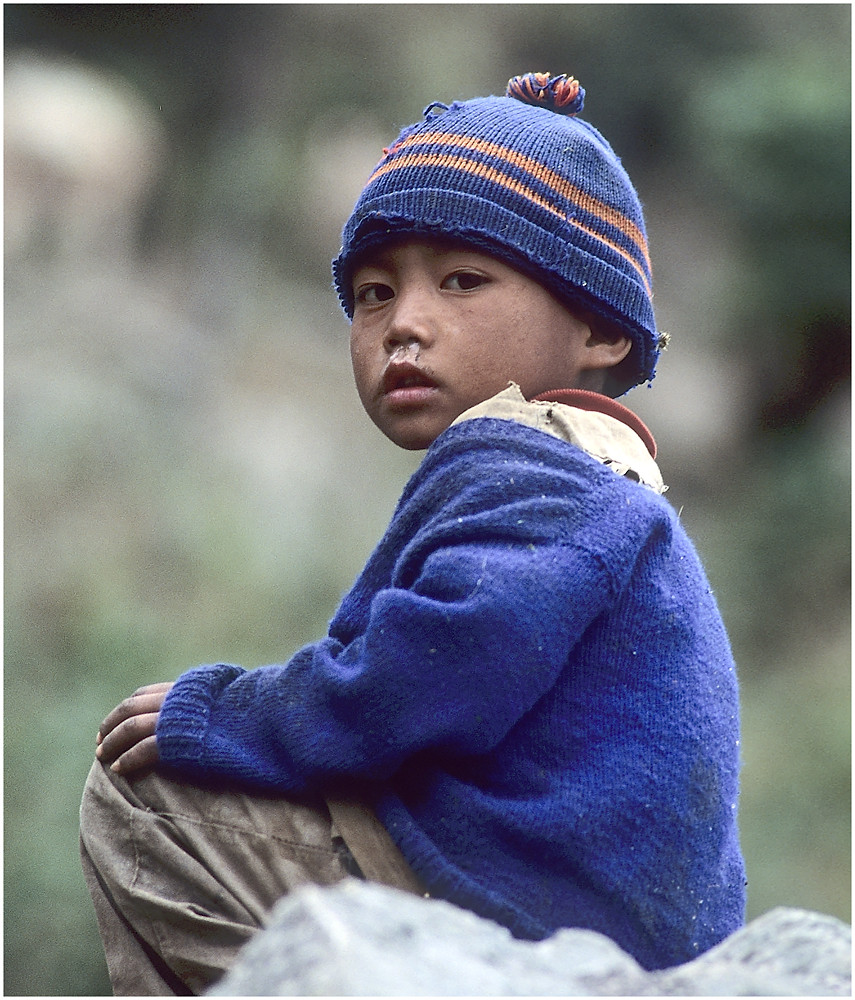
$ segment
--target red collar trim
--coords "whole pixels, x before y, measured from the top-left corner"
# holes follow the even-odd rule
[[[653,458],[656,458],[657,449],[655,441],[650,431],[637,415],[616,400],[597,392],[578,389],[556,389],[535,396],[532,401],[552,402],[574,406],[588,411],[601,412],[619,420],[636,432]]]

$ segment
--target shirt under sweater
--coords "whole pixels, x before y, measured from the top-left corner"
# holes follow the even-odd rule
[[[361,792],[429,892],[507,926],[519,938],[542,939],[562,927],[586,927],[606,934],[650,970],[689,961],[740,927],[744,916],[744,869],[737,836],[738,708],[735,671],[727,636],[700,561],[663,489],[645,434],[612,414],[551,401],[527,403],[514,387],[464,415],[434,442],[402,494],[390,525],[330,624],[328,636],[299,650],[288,662],[249,670],[221,663],[186,672],[169,693],[156,728],[161,759],[192,776],[218,775],[285,794]]]

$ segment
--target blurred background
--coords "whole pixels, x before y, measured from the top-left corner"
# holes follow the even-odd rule
[[[585,117],[603,131],[623,159],[645,203],[655,274],[658,323],[673,336],[652,389],[637,388],[626,399],[656,434],[669,495],[701,552],[732,637],[742,683],[744,768],[741,817],[751,917],[783,904],[850,918],[850,352],[850,10],[848,4],[5,5],[5,993],[9,995],[108,994],[100,942],[77,860],[77,811],[99,721],[139,684],[170,679],[196,663],[224,660],[251,666],[284,658],[319,635],[384,528],[404,481],[420,459],[387,443],[363,415],[350,382],[346,323],[331,289],[329,268],[343,221],[380,152],[428,103],[501,92],[509,76],[531,70],[570,72],[588,89]]]

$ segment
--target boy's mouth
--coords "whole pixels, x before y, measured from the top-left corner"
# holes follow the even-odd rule
[[[398,404],[415,404],[423,402],[430,396],[437,387],[436,381],[427,374],[424,370],[409,362],[398,363],[390,362],[384,371],[382,381],[382,394],[391,402]]]

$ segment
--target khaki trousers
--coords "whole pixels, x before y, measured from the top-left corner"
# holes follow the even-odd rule
[[[131,780],[120,777],[96,761],[87,780],[81,807],[81,854],[84,873],[94,904],[114,995],[196,995],[210,987],[229,969],[242,945],[261,927],[278,898],[304,883],[331,885],[353,875],[422,895],[423,887],[370,809],[358,802],[286,799],[279,795],[243,792],[224,785],[197,785],[152,772]]]

